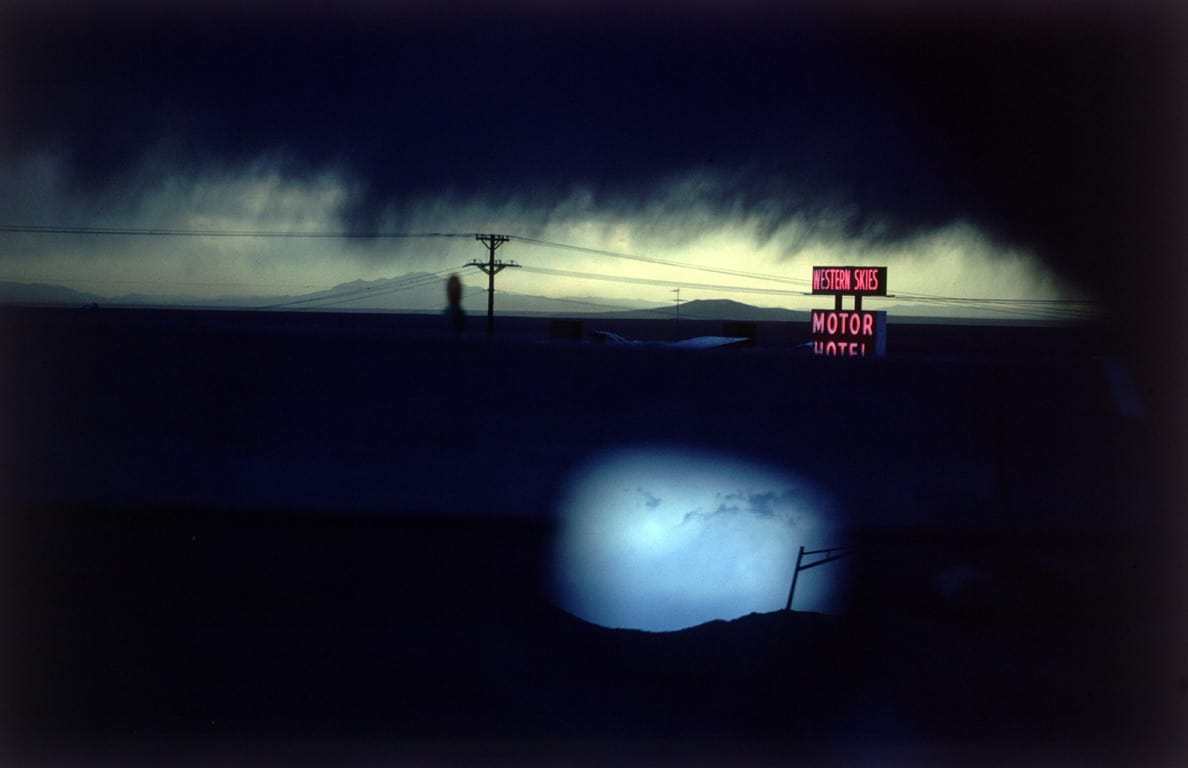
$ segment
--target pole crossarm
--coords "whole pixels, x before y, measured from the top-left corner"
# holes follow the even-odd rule
[[[506,268],[517,268],[521,266],[514,261],[496,261],[493,268],[487,262],[471,261],[463,265],[465,268],[471,266],[476,267],[485,274],[496,274]]]
[[[844,558],[852,554],[852,552],[844,552],[844,553],[827,557],[821,560],[799,566],[801,571],[806,570]]]
[[[849,546],[841,546],[837,547],[826,548],[815,550],[805,550],[803,554],[807,555],[820,554],[824,553],[827,554],[831,552],[847,550],[852,550],[853,548]]]

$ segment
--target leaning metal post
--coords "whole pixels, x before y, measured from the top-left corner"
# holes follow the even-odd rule
[[[853,550],[849,547],[844,546],[813,550],[805,550],[802,545],[799,549],[796,565],[785,610],[791,610],[793,600],[799,572],[835,561],[853,554]],[[805,555],[826,555],[823,559],[806,564],[802,563]]]

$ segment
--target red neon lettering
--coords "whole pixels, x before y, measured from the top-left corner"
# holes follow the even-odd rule
[[[811,315],[811,333],[816,334],[821,334],[849,336],[875,336],[875,313],[863,312],[835,311],[813,311]]]
[[[857,288],[864,291],[873,291],[878,288],[877,269],[861,269],[856,271],[856,276]]]
[[[829,268],[813,267],[812,289],[816,292],[826,292],[843,293],[847,292],[864,293],[876,293],[881,289],[880,268],[859,268],[855,267]]]

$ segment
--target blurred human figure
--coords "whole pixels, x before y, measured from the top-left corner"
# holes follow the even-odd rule
[[[461,306],[462,290],[462,284],[457,274],[451,274],[446,283],[446,292],[448,305],[444,312],[452,329],[457,335],[461,335],[465,327],[466,318],[465,313]]]

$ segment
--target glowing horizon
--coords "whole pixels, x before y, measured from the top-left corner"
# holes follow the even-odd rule
[[[681,299],[728,299],[756,306],[803,310],[822,306],[822,298],[807,295],[814,264],[887,265],[891,295],[871,307],[910,303],[907,294],[1046,300],[1087,299],[1076,286],[1064,284],[1028,249],[999,244],[974,224],[960,220],[906,237],[890,238],[874,226],[853,234],[844,211],[776,215],[756,206],[710,204],[720,188],[713,173],[688,173],[656,189],[644,206],[628,210],[616,204],[599,204],[588,190],[577,189],[551,205],[515,198],[431,196],[388,208],[372,231],[429,232],[495,232],[694,265],[775,275],[795,282],[772,282],[511,241],[497,254],[527,266],[618,278],[711,284],[715,288],[681,287]],[[421,240],[95,237],[4,233],[0,279],[55,284],[113,298],[130,293],[195,298],[297,295],[346,283],[456,267],[468,286],[485,288],[485,277],[460,265],[486,256],[483,246],[469,239]],[[345,214],[358,185],[334,171],[302,179],[289,178],[264,158],[234,173],[210,174],[195,179],[153,175],[150,162],[139,173],[145,192],[111,207],[78,200],[65,191],[60,164],[45,156],[15,169],[28,198],[0,200],[4,223],[76,226],[116,226],[235,231],[343,232]],[[558,299],[578,297],[669,305],[671,288],[523,271],[501,275],[499,290]],[[1009,317],[1002,309],[948,308],[948,316]],[[793,291],[788,296],[732,290],[729,286]],[[39,208],[23,203],[23,199],[43,201]],[[43,211],[57,211],[52,222]]]

